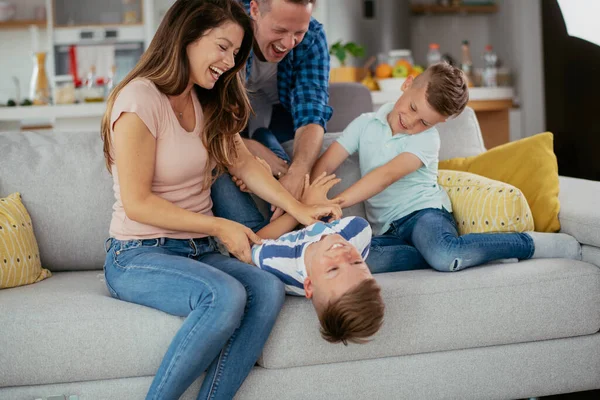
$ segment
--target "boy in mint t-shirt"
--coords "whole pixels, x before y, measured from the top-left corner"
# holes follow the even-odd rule
[[[448,196],[437,183],[438,163],[440,140],[436,125],[462,112],[468,103],[467,81],[462,71],[444,62],[432,66],[416,78],[408,77],[402,87],[403,93],[396,103],[385,104],[376,112],[361,115],[350,124],[339,139],[331,145],[315,164],[312,174],[333,173],[346,158],[355,152],[359,153],[361,179],[337,197],[344,209],[365,200],[368,221],[372,224],[374,235],[367,261],[372,272],[385,272],[432,267],[440,271],[455,271],[501,259],[520,259],[557,257],[581,259],[580,244],[570,235],[532,232],[524,233],[500,233],[459,235]]]

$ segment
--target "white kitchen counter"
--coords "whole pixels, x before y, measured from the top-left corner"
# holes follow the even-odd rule
[[[100,121],[106,109],[106,103],[80,103],[82,104],[62,105],[34,106],[4,107],[0,107],[0,130],[9,130],[18,129],[22,126],[31,125],[52,125],[53,129],[65,131],[72,130],[100,130]]]
[[[0,107],[0,130],[18,130],[21,126],[32,125],[50,125],[56,130],[66,131],[99,130],[101,119],[106,109],[106,103],[81,103],[83,104],[63,105],[37,106],[13,107]],[[470,88],[470,102],[479,101],[510,100],[515,96],[513,88],[502,87],[498,88],[477,88]],[[401,96],[402,91],[373,91],[371,94],[375,110],[387,102],[394,102]]]
[[[483,87],[474,87],[469,89],[469,101],[482,101],[505,100],[512,99],[514,96],[514,89],[510,87],[484,88]],[[376,109],[383,104],[397,101],[402,92],[400,91],[372,91],[371,94],[375,110]]]

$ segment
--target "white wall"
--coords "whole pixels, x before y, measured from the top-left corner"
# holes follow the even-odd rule
[[[494,48],[503,64],[512,70],[513,84],[515,88],[520,111],[520,123],[515,119],[512,124],[519,127],[518,138],[511,133],[511,138],[516,139],[545,131],[545,117],[542,44],[541,5],[540,0],[496,0],[500,10],[496,13],[487,15],[431,15],[411,17],[411,47],[417,63],[425,63],[428,43],[439,42],[442,53],[448,52],[459,63],[461,56],[461,42],[464,38],[470,41],[474,67],[483,67],[482,55],[485,45],[491,44]]]
[[[490,27],[494,41],[500,45],[506,60],[513,68],[514,85],[517,93],[522,115],[521,124],[522,137],[530,136],[542,132],[546,129],[542,36],[541,0],[516,1],[512,0],[497,0],[501,11],[492,19]]]
[[[392,49],[406,48],[410,45],[409,37],[410,31],[408,5],[408,0],[375,0],[375,16],[372,20],[363,17],[363,0],[320,0],[318,8],[326,8],[320,12],[325,19],[321,21],[324,25],[328,41],[331,45],[340,39],[344,42],[351,41],[364,46],[366,50],[366,57],[359,60],[352,60],[349,65],[359,65],[367,58],[372,55],[376,55],[381,52],[386,52]],[[337,61],[332,57],[332,66],[337,66]]]
[[[475,68],[483,66],[482,56],[485,46],[490,44],[489,20],[488,16],[471,15],[467,16],[455,15],[425,15],[423,16],[411,16],[411,48],[416,63],[425,66],[429,43],[439,43],[442,54],[450,54],[458,64],[461,59],[461,45],[463,40],[469,40],[472,59]]]

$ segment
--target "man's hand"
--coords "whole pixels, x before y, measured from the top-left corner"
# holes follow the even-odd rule
[[[269,165],[272,175],[279,178],[287,173],[289,168],[288,164],[274,153],[268,148],[257,141],[248,139],[244,139],[244,143],[250,152],[255,156],[265,161]]]
[[[341,199],[329,200],[327,196],[330,189],[338,183],[341,182],[341,178],[336,178],[334,174],[328,175],[324,172],[311,183],[310,182],[310,176],[307,174],[305,175],[304,190],[302,195],[301,202],[308,205],[325,204],[331,203],[340,205]]]
[[[289,170],[288,173],[280,178],[279,181],[284,188],[295,198],[299,200],[302,194],[304,186],[304,178],[305,174],[299,174],[295,173],[291,170]],[[271,210],[274,211],[271,221],[272,221],[280,217],[284,212],[282,209],[273,207],[272,205]]]

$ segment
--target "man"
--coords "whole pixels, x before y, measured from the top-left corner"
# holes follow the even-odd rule
[[[250,120],[245,144],[254,155],[265,160],[281,183],[293,196],[299,199],[302,192],[305,174],[309,173],[319,154],[322,145],[326,122],[331,118],[332,110],[328,105],[329,55],[323,26],[311,17],[316,0],[242,0],[255,23],[255,40],[253,52],[249,58],[246,71],[247,85],[252,106],[257,114]],[[252,138],[254,134],[272,136],[271,140],[282,143],[288,140],[294,140],[293,156],[291,160],[281,152],[274,152]],[[276,211],[274,218],[281,214]]]

